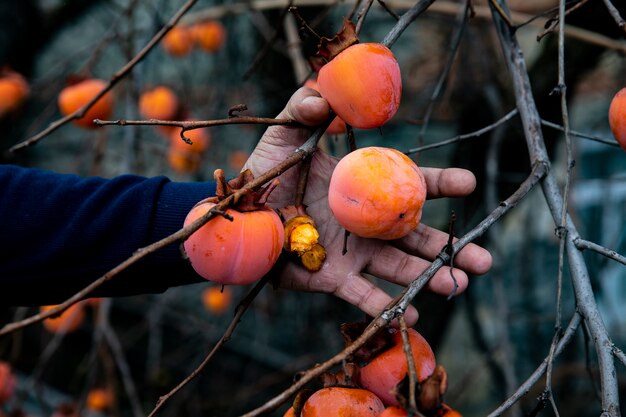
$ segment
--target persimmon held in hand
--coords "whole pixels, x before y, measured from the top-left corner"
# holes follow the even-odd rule
[[[217,20],[208,20],[193,25],[190,29],[195,44],[207,52],[216,52],[223,46],[226,36],[226,31],[222,23]]]
[[[177,25],[170,29],[162,39],[162,46],[166,52],[173,56],[180,57],[189,54],[193,48],[193,38],[189,28],[185,26],[179,26]]]
[[[326,133],[333,135],[345,133],[347,131],[347,127],[344,121],[340,117],[336,117],[331,123],[327,129]],[[313,79],[309,79],[305,82],[304,86],[312,89],[319,92],[319,86],[317,81]]]
[[[367,364],[360,369],[359,376],[360,385],[376,394],[386,405],[398,405],[392,391],[401,380],[407,375],[408,367],[405,353],[403,348],[401,331],[397,330],[393,337],[393,346],[376,356]],[[435,356],[428,342],[414,329],[408,329],[409,340],[416,368],[416,375],[419,382],[423,381],[433,373],[436,367]]]
[[[330,181],[328,197],[329,206],[338,223],[347,230],[361,237],[390,240],[403,237],[416,228],[421,219],[422,209],[426,196],[426,184],[422,172],[413,161],[402,153],[394,149],[378,147],[368,147],[355,150],[341,159],[335,168]]]
[[[85,319],[86,314],[82,303],[76,303],[69,307],[58,316],[45,319],[42,323],[45,329],[52,333],[57,333],[62,332],[69,333],[75,331],[81,326]],[[49,306],[44,306],[40,307],[40,312],[45,312],[57,306],[51,305]]]
[[[236,206],[226,209],[226,214],[232,217],[232,221],[218,215],[192,234],[184,243],[184,249],[195,271],[205,279],[219,283],[245,285],[256,281],[268,272],[276,262],[282,250],[284,239],[284,231],[282,221],[276,212],[262,203],[277,183],[273,183],[260,194],[249,192],[239,200]],[[240,176],[226,184],[222,170],[216,170],[216,181],[218,185],[218,194],[217,198],[197,204],[188,214],[184,222],[184,227],[198,219],[216,205],[216,201],[233,192],[233,188],[241,187],[253,179],[252,173],[247,169]]]
[[[25,78],[21,74],[7,69],[0,77],[0,118],[18,109],[26,99],[29,93],[29,85]]]
[[[205,308],[210,312],[216,314],[222,314],[230,307],[232,299],[232,291],[229,287],[223,286],[219,287],[213,286],[205,289],[202,293],[202,301]]]
[[[169,88],[165,86],[157,86],[142,93],[139,99],[139,111],[142,116],[149,119],[174,120],[178,112],[179,102],[175,93]]]
[[[364,389],[357,388],[337,387],[327,387],[319,390],[312,394],[305,402],[301,413],[301,417],[328,417],[332,416],[353,417],[378,417],[380,413],[384,410],[384,406],[380,399],[373,393]]]
[[[619,145],[626,151],[626,88],[623,88],[614,95],[609,108],[609,124],[612,132]]]
[[[320,69],[317,81],[319,86],[319,92],[328,102],[330,106],[337,115],[347,123],[356,128],[373,128],[380,127],[395,115],[400,104],[402,87],[400,69],[398,64],[392,52],[384,45],[377,43],[363,43],[353,45],[346,48]]]
[[[16,379],[14,375],[10,364],[4,361],[0,361],[0,406],[7,402],[13,395],[15,390],[16,383]]]
[[[99,94],[108,85],[105,81],[98,79],[88,79],[75,84],[65,87],[60,93],[58,97],[58,103],[60,111],[64,115],[68,115],[75,112],[86,104]],[[97,127],[93,122],[94,119],[109,119],[112,113],[113,105],[113,95],[108,92],[95,102],[87,111],[83,117],[72,121],[76,125],[87,128],[93,128]]]

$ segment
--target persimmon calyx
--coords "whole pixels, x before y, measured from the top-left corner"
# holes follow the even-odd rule
[[[304,207],[289,206],[279,210],[285,219],[284,224],[285,236],[283,249],[287,252],[295,255],[299,258],[302,265],[310,272],[315,272],[320,270],[326,257],[326,253],[325,249],[319,242],[319,233],[316,228],[314,219],[307,215]]]
[[[216,195],[202,200],[194,206],[209,202],[217,203],[234,194],[254,179],[253,173],[247,168],[236,177],[226,182],[224,170],[219,168],[214,171],[214,178],[216,182]],[[257,190],[247,190],[236,198],[232,204],[232,208],[240,212],[258,211],[265,208],[270,194],[279,184],[279,179],[274,179],[268,184]]]
[[[348,47],[359,42],[359,41],[356,31],[356,27],[354,23],[345,17],[342,29],[332,38],[321,37],[318,46],[317,56],[324,58],[327,62],[331,60]]]

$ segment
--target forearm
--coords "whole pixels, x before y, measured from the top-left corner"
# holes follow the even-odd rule
[[[136,250],[169,235],[182,227],[185,215],[196,202],[215,192],[214,183],[174,183],[163,177],[147,178],[131,175],[120,176],[110,180],[97,177],[86,178],[12,166],[0,165],[0,292],[0,302],[15,305],[52,304],[61,301],[81,289],[130,256]],[[165,291],[168,287],[200,280],[181,255],[177,242],[141,260],[105,285],[95,294],[116,296]]]

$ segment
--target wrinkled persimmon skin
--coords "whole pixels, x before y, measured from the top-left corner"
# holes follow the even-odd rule
[[[326,99],[334,112],[348,124],[354,127],[363,129],[380,127],[395,115],[400,104],[402,88],[400,68],[392,52],[382,44],[376,43],[364,43],[353,45],[345,49],[320,69],[317,80],[321,96]]]
[[[384,406],[380,399],[374,394],[366,390],[357,388],[335,387],[328,387],[319,390],[309,397],[302,408],[301,417],[378,417],[380,413],[384,410]]]
[[[619,145],[626,151],[626,88],[623,88],[614,95],[609,108],[609,124],[612,132]]]
[[[347,230],[356,235],[367,238],[377,238],[387,240],[397,239],[406,235],[416,228],[421,219],[422,209],[426,196],[426,183],[420,169],[410,158],[395,149],[376,147],[368,147],[355,150],[341,159],[332,174],[329,187],[328,202],[331,210],[338,223]]]
[[[63,115],[68,115],[74,112],[90,101],[104,89],[107,84],[104,80],[96,79],[88,79],[65,88],[60,93],[58,99],[59,109]],[[72,123],[78,126],[88,128],[94,128],[98,127],[93,123],[93,119],[109,119],[112,113],[113,105],[113,97],[110,91],[93,104],[93,105],[85,114],[82,118],[73,120]]]
[[[364,388],[373,392],[387,405],[399,406],[391,390],[407,375],[408,366],[403,348],[401,334],[399,330],[393,335],[393,346],[380,354],[360,369],[359,376],[360,385]],[[407,329],[415,363],[418,382],[422,382],[434,372],[436,365],[435,356],[428,342],[414,329]]]
[[[282,223],[279,217],[272,209],[267,208],[251,212],[239,212],[233,209],[227,209],[226,213],[233,217],[232,222],[221,216],[213,218],[190,236],[184,243],[184,249],[194,269],[199,275],[208,280],[224,284],[246,285],[256,281],[268,272],[276,262],[282,250],[284,238],[284,231]],[[198,205],[190,210],[184,222],[185,227],[205,214],[215,203],[206,202]]]

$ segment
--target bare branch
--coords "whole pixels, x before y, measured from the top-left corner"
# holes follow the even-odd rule
[[[610,0],[603,0],[604,3],[607,9],[613,18],[620,29],[626,33],[626,22],[621,16],[618,10],[612,3]]]
[[[623,264],[626,265],[626,257],[618,253],[613,250],[609,249],[595,243],[582,239],[580,237],[576,239],[575,238],[574,243],[577,248],[582,251],[588,249],[598,253],[606,257]]]

